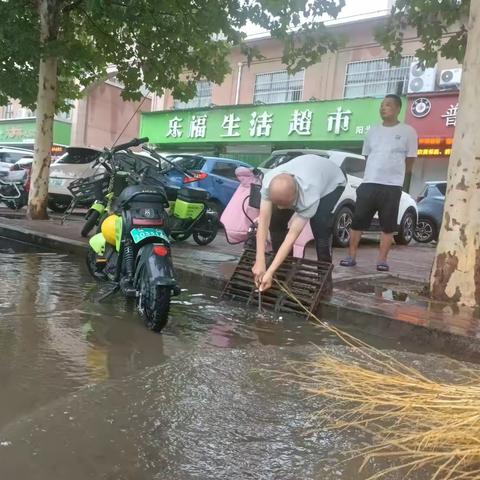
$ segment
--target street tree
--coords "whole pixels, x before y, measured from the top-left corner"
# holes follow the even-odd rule
[[[434,299],[453,302],[473,307],[480,305],[480,137],[476,131],[480,109],[480,8],[480,0],[397,0],[388,23],[381,31],[377,32],[377,38],[389,52],[392,62],[398,61],[401,54],[405,31],[412,27],[417,33],[422,45],[416,53],[419,59],[428,64],[435,63],[439,55],[454,59],[463,64],[463,70],[458,112],[453,147],[448,170],[448,182],[443,220],[430,281],[430,290]]]
[[[220,84],[229,70],[227,57],[233,45],[240,46],[249,59],[259,54],[243,43],[245,26],[251,22],[269,31],[284,44],[284,62],[292,69],[298,69],[318,60],[324,53],[337,49],[338,43],[321,22],[327,17],[335,17],[344,5],[344,0],[102,0],[1,0],[0,5],[0,103],[5,104],[9,98],[19,99],[24,106],[36,109],[37,126],[28,213],[34,219],[47,219],[48,182],[54,113],[69,108],[69,102],[78,97],[87,86],[106,78],[108,67],[115,66],[118,80],[124,84],[123,97],[128,100],[140,99],[140,88],[145,85],[152,93],[170,89],[177,99],[186,100],[194,96],[196,81],[201,78]]]

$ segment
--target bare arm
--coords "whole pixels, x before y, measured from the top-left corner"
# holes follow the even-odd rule
[[[270,201],[261,199],[261,201],[256,238],[256,260],[252,270],[254,277],[255,284],[259,286],[266,271],[266,265],[265,256],[266,244],[268,236],[272,213],[272,204]]]
[[[413,172],[413,168],[416,157],[407,157],[406,160],[406,174],[410,174]]]
[[[266,290],[271,287],[274,274],[282,264],[291,251],[295,242],[301,233],[308,221],[309,220],[296,215],[295,215],[289,229],[289,231],[284,241],[280,247],[273,261],[263,277],[260,287],[260,291]]]
[[[272,204],[270,201],[261,199],[261,201],[257,232],[256,239],[256,260],[265,259],[265,255],[266,243],[268,236],[272,213]]]

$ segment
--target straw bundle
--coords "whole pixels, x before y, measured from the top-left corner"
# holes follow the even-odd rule
[[[422,471],[420,478],[443,479],[480,479],[480,370],[465,367],[459,361],[454,382],[444,382],[429,378],[417,369],[320,320],[309,312],[310,316],[323,328],[337,335],[348,348],[340,351],[320,349],[314,360],[306,364],[294,364],[287,377],[309,394],[327,399],[326,405],[315,418],[328,428],[337,429],[357,428],[371,435],[374,443],[370,446],[351,452],[350,457],[364,458],[360,471],[372,460],[393,460],[394,464],[372,475],[368,479],[380,479],[401,470],[402,478],[409,478],[414,472],[418,475]]]

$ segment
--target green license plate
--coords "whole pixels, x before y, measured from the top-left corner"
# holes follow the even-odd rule
[[[135,243],[138,243],[147,238],[156,237],[164,240],[169,243],[169,238],[167,234],[162,229],[158,228],[143,228],[141,229],[135,228],[131,230],[131,235]]]

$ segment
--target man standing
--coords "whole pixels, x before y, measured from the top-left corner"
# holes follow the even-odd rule
[[[349,256],[341,261],[340,265],[347,267],[355,266],[358,247],[362,235],[362,231],[368,229],[374,216],[378,212],[380,224],[382,232],[377,267],[377,271],[389,271],[387,257],[393,241],[393,235],[397,228],[397,220],[400,201],[406,171],[410,173],[417,154],[417,134],[411,126],[401,123],[398,119],[402,106],[401,98],[396,95],[387,95],[382,102],[380,109],[380,113],[383,123],[370,129],[365,140],[362,153],[366,156],[366,168],[363,181],[357,190],[357,196],[349,246]]]
[[[338,166],[327,158],[318,155],[309,154],[299,156],[265,174],[262,184],[262,197],[258,224],[256,261],[252,270],[256,284],[261,292],[271,287],[274,274],[292,250],[294,243],[309,220],[314,236],[318,260],[331,263],[332,211],[343,192],[346,184],[346,176]],[[267,270],[265,259],[265,249],[269,230],[275,257]],[[288,224],[293,214],[294,216],[289,229]]]

